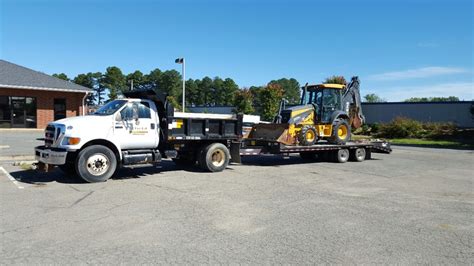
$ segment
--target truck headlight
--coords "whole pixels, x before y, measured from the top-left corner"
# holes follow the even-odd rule
[[[76,145],[80,143],[80,138],[74,137],[65,137],[63,140],[63,144],[66,145]]]

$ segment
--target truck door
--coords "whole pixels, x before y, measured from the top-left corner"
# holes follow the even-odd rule
[[[156,116],[156,111],[150,107],[150,103],[145,101],[137,102],[130,102],[117,114],[115,123],[114,134],[122,149],[149,149],[158,147],[159,134]]]

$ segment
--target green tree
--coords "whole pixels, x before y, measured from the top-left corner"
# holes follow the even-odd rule
[[[157,86],[155,90],[166,93],[168,95],[168,99],[174,106],[176,108],[181,110],[181,105],[180,103],[182,99],[182,84],[181,75],[175,70],[168,70],[163,72],[159,76],[159,78]]]
[[[386,102],[386,100],[373,93],[369,94],[368,94],[364,96],[365,102],[371,103],[375,103]]]
[[[261,107],[260,97],[260,93],[263,89],[264,87],[255,86],[251,86],[249,89],[250,93],[251,92],[253,100],[253,105],[255,109],[257,109]]]
[[[113,66],[107,68],[105,73],[100,81],[100,85],[105,88],[109,90],[109,99],[112,100],[117,98],[118,94],[119,94],[126,90],[126,86],[125,77],[120,69],[121,68],[115,67],[117,66]]]
[[[90,72],[86,74],[80,74],[73,79],[73,82],[77,84],[81,85],[85,87],[93,89],[93,93],[89,94],[87,98],[86,99],[87,104],[90,105],[98,104],[99,105],[103,103],[103,100],[105,96],[105,87],[101,86],[99,82],[102,76],[101,72],[97,72],[95,73]]]
[[[299,104],[300,100],[300,94],[301,92],[300,85],[296,79],[292,78],[288,79],[287,78],[283,78],[278,80],[273,80],[268,84],[276,84],[280,86],[283,90],[283,96],[289,103],[290,104]]]
[[[159,69],[157,68],[153,70],[148,74],[144,76],[144,82],[143,87],[147,89],[150,89],[156,90],[160,89],[158,88],[160,81],[162,73],[163,72]]]
[[[208,106],[212,105],[212,97],[211,92],[212,94],[213,80],[207,76],[202,79],[203,80],[198,81],[197,86],[198,84],[198,93],[200,96],[198,105],[204,105]]]
[[[70,80],[66,74],[64,73],[54,73],[56,74],[52,74],[52,76],[66,81],[70,81]]]
[[[130,89],[132,84],[132,79],[133,81],[133,89],[141,89],[145,87],[146,80],[145,77],[141,71],[137,70],[132,73],[129,74],[125,77],[126,85],[127,88]]]
[[[275,116],[276,116],[279,106],[281,100],[284,92],[282,88],[277,84],[269,84],[259,93],[261,105],[261,115],[264,120],[268,121],[272,121]]]
[[[446,101],[447,102],[457,101],[461,100],[457,97],[455,96],[450,96],[448,97],[413,97],[405,100],[405,102],[442,102]]]
[[[250,114],[254,112],[253,103],[253,96],[250,90],[245,88],[234,92],[233,103],[234,107],[233,112],[237,114],[238,113]]]
[[[197,83],[192,79],[188,79],[186,82],[186,105],[189,106],[196,106],[200,96],[198,93],[199,88],[198,87]]]
[[[338,76],[334,75],[334,76],[329,77],[324,80],[323,83],[328,84],[339,84],[346,85],[347,83],[347,82],[343,76]]]
[[[224,97],[225,97],[223,90],[224,85],[224,81],[219,77],[215,77],[212,82],[211,93],[212,98],[211,103],[211,105],[216,106],[223,105],[224,100],[225,101]]]

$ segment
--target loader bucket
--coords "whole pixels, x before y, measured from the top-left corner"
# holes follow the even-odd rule
[[[260,139],[272,141],[276,141],[288,145],[295,144],[296,141],[295,138],[288,133],[288,129],[289,125],[287,124],[257,124],[252,127],[248,138],[253,139]]]

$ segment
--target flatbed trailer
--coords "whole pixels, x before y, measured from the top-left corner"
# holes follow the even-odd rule
[[[382,153],[389,154],[392,150],[389,142],[381,140],[372,140],[352,141],[342,145],[336,144],[329,144],[324,142],[309,146],[287,145],[275,141],[262,139],[244,139],[241,144],[240,155],[243,156],[253,156],[269,154],[278,155],[288,155],[291,153],[299,153],[302,158],[307,159],[317,159],[315,158],[331,161],[335,161],[343,163],[349,160],[357,161],[360,162],[366,159],[371,159],[371,153]]]

